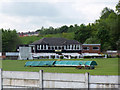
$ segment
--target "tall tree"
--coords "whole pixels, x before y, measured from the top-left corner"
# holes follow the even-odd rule
[[[120,0],[116,6],[116,10],[119,15],[120,13]]]
[[[90,30],[89,26],[85,26],[84,24],[81,24],[79,30],[76,30],[75,33],[75,39],[81,42],[82,43],[84,43],[86,40],[87,39],[89,38],[91,34],[91,30]]]
[[[60,33],[67,32],[68,30],[68,26],[65,25],[60,28]]]
[[[98,31],[97,36],[100,41],[102,51],[104,48],[105,47],[103,47],[105,43],[105,42],[109,42],[109,32],[103,27],[101,27]]]
[[[109,15],[112,11],[113,12],[115,11],[109,8],[106,7],[102,10],[100,19],[106,19]]]
[[[116,41],[117,47],[117,49],[120,50],[120,0],[119,0],[118,4],[116,6],[117,16],[117,20],[118,32],[119,36],[117,42]]]
[[[16,30],[11,31],[10,29],[8,30],[2,30],[2,51],[4,52],[15,51],[18,45],[22,43],[21,42],[18,35],[17,36]]]

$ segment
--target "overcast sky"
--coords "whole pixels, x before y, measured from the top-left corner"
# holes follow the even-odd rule
[[[118,2],[118,0],[1,0],[0,3],[0,28],[9,29],[15,29],[19,32],[35,31],[43,26],[43,27],[47,28],[51,26],[55,27],[53,28],[59,27],[63,25],[72,25],[77,24],[79,25],[83,23],[85,24],[92,23],[97,19],[100,17],[101,12],[103,9],[103,8],[107,7],[115,10],[115,7]]]

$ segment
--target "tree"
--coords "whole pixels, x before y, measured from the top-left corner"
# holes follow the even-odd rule
[[[115,11],[111,9],[110,9],[106,7],[102,10],[100,19],[106,19],[112,11],[113,12]]]
[[[116,43],[117,45],[117,49],[120,50],[120,0],[116,6],[117,16],[117,21],[118,31],[119,37]]]
[[[11,31],[10,29],[6,30],[2,30],[2,51],[5,52],[15,51],[18,45],[21,44],[21,41],[18,35],[17,34],[16,30]]]
[[[116,6],[116,10],[119,15],[120,13],[120,0]]]
[[[117,42],[116,41],[117,49],[120,50],[120,36]]]
[[[2,52],[2,30],[4,29],[1,29],[0,32],[0,52]]]
[[[84,24],[81,24],[79,28],[80,29],[75,31],[75,35],[74,39],[80,41],[78,42],[84,43],[86,40],[87,39],[89,38],[91,34],[91,30],[90,30],[89,26],[85,26]]]
[[[98,43],[99,44],[100,43],[98,39],[96,38],[98,37],[91,37],[87,39],[86,39],[85,43],[88,44],[97,44]]]
[[[68,30],[68,26],[65,25],[60,28],[60,33],[67,32]]]
[[[100,41],[101,45],[101,49],[103,50],[105,48],[103,47],[105,42],[109,42],[109,32],[103,27],[101,27],[98,31],[97,36]]]
[[[68,29],[68,32],[73,32],[75,30],[73,26],[74,25],[70,25]]]
[[[100,27],[104,27],[104,30],[107,30],[105,31],[109,33],[109,39],[108,40],[110,41],[102,41],[104,42],[102,46],[102,47],[104,50],[109,48],[110,49],[116,50],[117,48],[117,44],[116,43],[118,40],[120,36],[120,29],[119,31],[120,27],[119,20],[120,22],[119,18],[120,19],[116,12],[113,12],[115,11],[111,9],[106,7],[106,8],[103,9],[101,15],[100,19],[96,20],[95,24],[97,32],[102,28]]]
[[[109,28],[109,32],[111,37],[110,36],[111,44],[112,49],[118,49],[115,47],[117,47],[116,43],[118,40],[120,36],[120,32],[118,23],[117,14],[115,13],[111,13],[107,19],[106,18],[106,22]]]

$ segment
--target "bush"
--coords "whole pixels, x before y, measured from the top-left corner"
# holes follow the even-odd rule
[[[103,58],[105,56],[84,56],[84,58]]]
[[[52,59],[56,58],[54,57],[56,56],[51,56]]]
[[[115,56],[118,58],[120,58],[120,56],[118,55]]]
[[[92,56],[84,56],[84,58],[92,58]]]
[[[112,56],[110,55],[108,55],[108,58],[112,58]]]
[[[76,59],[77,59],[77,56],[73,57]]]
[[[47,59],[50,57],[48,56],[44,57]]]
[[[72,58],[74,57],[70,56],[71,59],[74,59]]]
[[[64,57],[65,56],[60,56],[60,59],[63,59]]]

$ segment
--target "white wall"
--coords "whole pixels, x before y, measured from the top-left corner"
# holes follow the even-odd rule
[[[120,76],[109,76],[101,75],[103,76],[97,75],[90,75],[90,79],[89,77],[90,82],[89,80],[90,86],[89,84],[90,88],[118,88],[118,81],[120,77]],[[120,84],[120,83],[119,82],[119,84]]]
[[[19,52],[6,52],[6,56],[19,56]]]
[[[25,72],[11,71],[3,71],[2,76],[3,74],[3,88],[5,86],[6,87],[8,86],[11,87],[9,86],[14,87],[39,87],[39,72]]]
[[[35,88],[33,87],[40,88],[89,88],[87,87],[92,88],[118,88],[118,84],[120,87],[120,83],[118,83],[118,76],[107,76],[89,75],[88,73],[82,74],[75,74],[59,73],[44,73],[40,70],[39,72],[27,72],[11,71],[2,71],[3,85],[4,89],[6,87],[28,87]]]
[[[44,73],[43,76],[44,84],[44,88],[85,88],[86,86],[86,80],[85,82],[86,79],[85,74],[71,74],[57,73]]]

